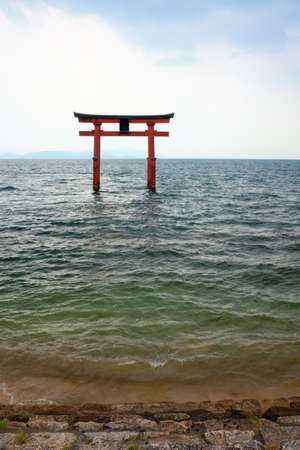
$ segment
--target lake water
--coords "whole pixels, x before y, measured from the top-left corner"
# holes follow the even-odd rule
[[[92,162],[88,160],[0,160],[0,400],[22,402],[41,400],[60,403],[171,400],[179,401],[254,396],[258,398],[300,394],[300,161],[208,160],[157,160],[157,194],[146,190],[146,162],[142,160],[102,160],[101,191],[98,195],[92,193]]]

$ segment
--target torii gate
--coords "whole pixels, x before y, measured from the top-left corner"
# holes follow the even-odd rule
[[[147,185],[149,189],[155,191],[156,181],[156,163],[154,143],[154,137],[169,137],[169,132],[158,131],[154,129],[155,123],[169,123],[170,119],[174,117],[174,113],[162,115],[100,115],[86,114],[74,112],[74,116],[78,119],[79,122],[86,122],[94,124],[94,130],[88,131],[80,131],[79,136],[94,136],[93,176],[93,187],[94,191],[99,191],[100,185],[100,140],[101,136],[148,136],[148,156]],[[129,131],[129,123],[147,123],[148,129],[144,131]],[[119,123],[119,131],[105,131],[100,128],[103,123]]]

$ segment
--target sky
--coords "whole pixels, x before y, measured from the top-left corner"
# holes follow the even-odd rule
[[[91,129],[89,124],[77,124],[72,111],[101,114],[163,114],[174,112],[176,117],[169,124],[159,125],[158,129],[170,131],[170,138],[156,138],[156,153],[158,157],[195,158],[253,158],[300,159],[300,0],[126,0],[84,0],[26,0],[20,1],[0,0],[0,153],[19,153],[46,151],[65,151],[80,152],[92,149],[92,137],[78,137],[78,130]],[[102,138],[102,152],[132,148],[135,156],[146,157],[147,138]]]

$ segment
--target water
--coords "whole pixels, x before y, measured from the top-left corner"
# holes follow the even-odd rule
[[[0,165],[0,358],[0,401],[99,402],[165,400],[177,401],[254,396],[258,398],[300,394],[300,161],[178,160],[158,160],[157,194],[146,191],[146,163],[141,160],[102,160],[102,189],[99,195],[92,194],[91,162],[84,160],[1,160]]]

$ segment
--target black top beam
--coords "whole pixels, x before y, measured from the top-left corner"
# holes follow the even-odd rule
[[[116,119],[120,120],[121,119],[136,120],[140,119],[141,120],[146,120],[165,119],[169,119],[174,117],[174,113],[161,115],[105,115],[87,114],[74,112],[74,116],[77,118],[88,119]]]

